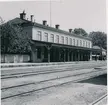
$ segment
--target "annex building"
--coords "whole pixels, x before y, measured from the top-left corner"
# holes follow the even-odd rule
[[[31,20],[27,20],[26,17],[26,13],[24,12],[20,14],[20,18],[14,18],[18,21],[17,22],[21,23],[24,28],[24,32],[29,35],[31,39],[34,43],[31,47],[32,49],[31,54],[25,56],[27,57],[26,62],[30,61],[33,62],[59,62],[82,61],[87,61],[92,60],[92,51],[94,51],[92,47],[92,42],[90,38],[88,37],[87,37],[76,35],[72,33],[72,29],[68,29],[70,30],[68,32],[63,30],[61,30],[59,25],[55,25],[55,28],[47,25],[47,21],[44,20],[42,24],[41,24],[34,22],[33,21],[33,15],[31,15]],[[101,53],[99,49],[95,49],[96,52],[97,50],[99,55]],[[22,60],[18,61],[20,62],[23,62],[24,55],[22,55]],[[13,58],[14,60],[17,58]],[[20,58],[18,57],[17,57],[18,59]],[[20,56],[21,58],[21,55]]]

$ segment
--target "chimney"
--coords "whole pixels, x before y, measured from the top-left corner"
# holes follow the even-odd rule
[[[69,32],[72,33],[72,29],[69,29]]]
[[[34,21],[35,23],[35,18]]]
[[[25,19],[26,18],[26,14],[24,10],[23,13],[20,13],[20,17],[21,19]]]
[[[31,22],[33,22],[33,16],[35,15],[30,15],[31,19]]]
[[[43,25],[47,26],[47,21],[45,20],[43,20]]]
[[[54,28],[59,29],[60,25],[59,26],[58,24],[54,26],[56,27]]]

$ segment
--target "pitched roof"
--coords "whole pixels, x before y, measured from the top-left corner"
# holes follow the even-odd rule
[[[31,21],[19,18],[15,18],[15,19],[8,21],[11,22],[13,24],[22,24],[22,26],[34,26],[46,29],[57,32],[65,34],[76,37],[89,40],[91,41],[91,38],[89,37],[80,36],[76,34],[68,32],[69,31],[65,31],[60,29],[53,28],[55,27],[46,26],[42,24],[34,22],[31,22]]]
[[[29,22],[26,20],[24,20],[20,18],[16,18],[9,21],[9,22],[13,24],[21,24]]]
[[[91,48],[96,49],[100,49],[98,50],[102,49],[98,46],[94,46]]]

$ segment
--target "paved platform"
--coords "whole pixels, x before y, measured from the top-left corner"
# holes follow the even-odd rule
[[[19,67],[25,67],[30,66],[28,67],[33,66],[44,66],[57,65],[71,64],[83,63],[87,63],[98,62],[102,63],[100,62],[107,62],[105,61],[77,61],[73,62],[57,62],[43,63],[2,63],[0,64],[1,68],[6,68]]]

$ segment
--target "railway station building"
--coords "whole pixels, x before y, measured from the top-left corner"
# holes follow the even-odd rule
[[[23,31],[30,36],[30,37],[34,43],[31,47],[32,50],[30,55],[28,55],[28,59],[26,60],[33,62],[63,62],[80,61],[87,61],[92,60],[92,53],[93,49],[92,46],[92,42],[90,38],[74,34],[73,32],[72,34],[72,29],[68,29],[70,30],[68,31],[61,30],[59,24],[55,25],[55,27],[51,27],[47,25],[47,21],[44,20],[42,24],[41,24],[34,22],[33,21],[33,15],[31,15],[31,20],[27,20],[26,17],[26,13],[24,12],[22,13],[20,13],[20,18],[15,18],[17,21],[18,22],[22,25],[24,30]],[[99,53],[102,53],[99,51],[98,49]],[[23,62],[23,61],[24,60],[20,61]]]
[[[31,58],[32,62],[42,62],[46,61],[51,62],[57,62],[74,61],[86,61],[90,60],[91,56],[91,53],[92,43],[90,38],[76,35],[72,33],[72,29],[69,29],[69,32],[68,32],[61,30],[59,25],[55,25],[55,28],[51,27],[50,28],[47,24],[47,20],[46,22],[44,19],[43,24],[38,24],[40,23],[33,22],[33,17],[31,14],[31,21],[27,21],[22,24],[24,28],[24,32],[25,30],[31,37],[31,38],[35,43],[32,47],[32,51]],[[20,14],[20,19],[25,20],[26,14],[24,12]]]

